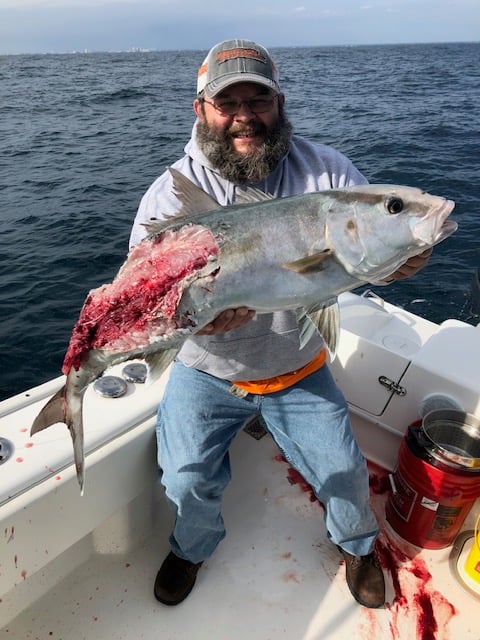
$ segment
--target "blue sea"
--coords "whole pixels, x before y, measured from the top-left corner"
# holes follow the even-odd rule
[[[70,334],[88,290],[111,280],[126,256],[130,229],[141,195],[165,168],[182,154],[193,123],[192,105],[197,70],[205,51],[101,53],[2,56],[0,64],[0,399],[58,376]],[[480,264],[480,43],[272,49],[287,99],[287,111],[296,132],[332,145],[348,155],[371,182],[408,184],[452,199],[457,202],[453,217],[460,223],[458,233],[437,247],[428,267],[414,278],[375,290],[380,296],[439,323],[451,316],[476,325],[478,320],[471,303],[471,281]]]

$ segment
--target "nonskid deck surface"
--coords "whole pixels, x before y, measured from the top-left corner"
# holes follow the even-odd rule
[[[269,436],[257,442],[242,432],[234,444],[232,459],[233,479],[225,495],[224,514],[228,535],[199,573],[196,587],[184,603],[175,607],[167,607],[155,602],[152,587],[157,570],[168,549],[169,524],[159,524],[145,541],[128,552],[96,555],[66,578],[0,632],[0,639],[43,640],[235,640],[326,640],[330,639],[371,640],[480,640],[480,630],[475,622],[479,601],[457,582],[449,567],[450,550],[426,551],[410,545],[397,536],[383,520],[388,488],[388,473],[371,464],[372,503],[384,529],[377,545],[387,581],[387,605],[381,610],[370,610],[356,604],[348,591],[341,556],[326,536],[322,509],[298,476],[284,461]]]

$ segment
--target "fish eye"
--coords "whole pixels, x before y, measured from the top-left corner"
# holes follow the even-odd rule
[[[386,205],[387,211],[391,214],[396,214],[400,213],[403,209],[404,208],[404,204],[402,199],[397,197],[391,197],[387,200]]]

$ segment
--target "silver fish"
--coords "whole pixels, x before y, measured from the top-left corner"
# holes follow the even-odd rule
[[[224,207],[176,170],[170,169],[176,194],[182,206],[177,215],[149,225],[147,237],[132,249],[114,280],[89,293],[73,331],[62,369],[67,378],[65,386],[44,406],[32,425],[32,434],[58,422],[66,423],[71,433],[78,481],[83,494],[84,469],[82,403],[86,387],[112,365],[134,358],[144,358],[149,368],[149,380],[155,379],[167,368],[187,338],[212,321],[225,309],[244,306],[261,313],[291,309],[296,310],[301,336],[301,349],[315,330],[320,331],[331,353],[335,353],[339,332],[337,297],[340,293],[386,277],[409,258],[447,238],[457,229],[457,223],[446,219],[454,208],[454,202],[409,187],[386,185],[357,186],[276,199],[255,189],[246,189],[233,206]]]

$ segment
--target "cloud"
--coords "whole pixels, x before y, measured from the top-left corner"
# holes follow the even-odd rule
[[[240,14],[223,0],[211,0],[207,3],[188,0],[0,0],[0,53],[62,52],[87,49],[96,51],[125,50],[132,48],[208,50],[213,43],[232,37],[246,37],[263,43],[267,47],[357,44],[377,44],[397,42],[416,42],[477,40],[480,32],[478,0],[428,0],[362,0],[362,4],[349,0],[321,3],[316,0],[287,0],[244,0]],[[388,13],[388,9],[401,9],[401,13]]]
[[[134,0],[0,0],[0,8],[27,8],[38,9],[78,7],[97,7],[100,5],[113,5],[125,4],[133,5],[135,4]],[[156,4],[158,5],[165,4],[172,4],[172,0],[158,0]]]

